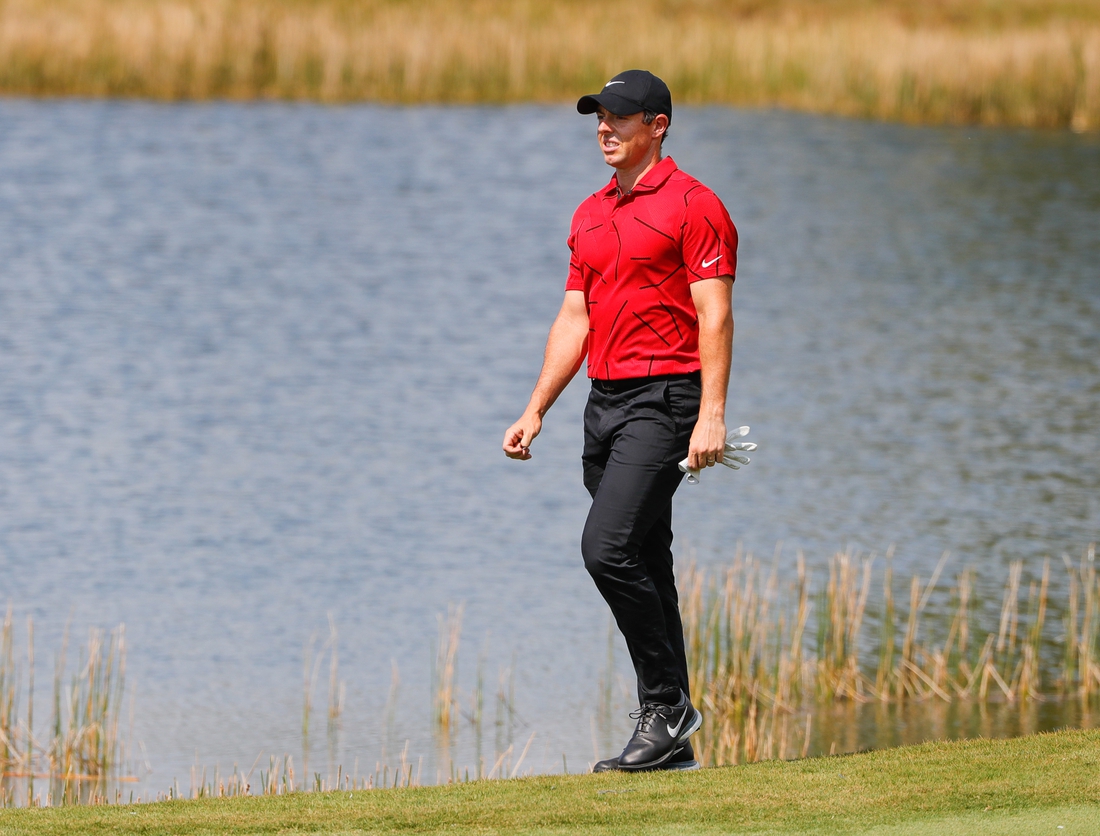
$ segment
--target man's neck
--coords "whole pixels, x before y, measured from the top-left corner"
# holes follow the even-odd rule
[[[617,178],[619,191],[623,195],[630,194],[639,181],[654,167],[660,162],[662,158],[658,147],[653,154],[636,166],[628,168],[617,169]]]

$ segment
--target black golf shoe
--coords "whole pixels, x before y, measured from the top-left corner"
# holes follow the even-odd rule
[[[690,771],[700,769],[700,763],[696,760],[690,740],[681,747],[677,749],[669,759],[660,765],[650,769],[666,771]],[[593,773],[612,771],[620,771],[618,756],[597,762],[592,769]]]
[[[619,757],[619,769],[626,771],[639,771],[658,767],[672,758],[674,754],[702,724],[701,714],[692,706],[686,695],[681,692],[681,699],[675,706],[656,703],[646,703],[638,710],[630,715],[637,723],[633,736]]]

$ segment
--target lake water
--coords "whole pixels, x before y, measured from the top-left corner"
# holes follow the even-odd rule
[[[481,656],[490,719],[500,670],[513,667],[516,751],[535,735],[522,769],[580,769],[593,759],[599,682],[606,668],[608,616],[579,560],[578,539],[587,504],[578,465],[585,381],[574,382],[554,409],[528,463],[506,461],[499,442],[533,387],[547,329],[563,295],[571,210],[610,176],[594,143],[594,123],[566,107],[410,108],[0,100],[0,601],[35,619],[40,682],[46,682],[63,630],[126,624],[134,742],[144,744],[145,787],[163,791],[195,763],[225,768],[288,751],[300,758],[304,653],[336,624],[346,697],[337,759],[362,774],[405,746],[430,781],[444,767],[431,738],[431,663],[440,613],[465,602],[458,680],[461,705],[469,707]],[[747,470],[706,473],[700,486],[682,486],[676,503],[677,554],[719,567],[742,545],[769,558],[781,540],[786,561],[800,548],[814,567],[843,546],[881,554],[893,544],[897,576],[928,575],[944,549],[952,552],[949,574],[970,564],[994,602],[1013,560],[1034,577],[1044,556],[1079,555],[1100,530],[1100,140],[1071,134],[891,126],[775,112],[680,108],[666,151],[723,197],[742,235],[729,424],[750,424],[760,448]],[[316,689],[314,765],[323,760],[327,662]],[[452,755],[460,768],[477,758],[468,729]],[[397,698],[387,710],[393,664],[401,672]]]

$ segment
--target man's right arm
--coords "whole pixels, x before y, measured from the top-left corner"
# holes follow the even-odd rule
[[[517,422],[508,428],[504,436],[503,449],[507,457],[523,460],[531,458],[530,445],[541,430],[543,417],[580,368],[587,351],[589,320],[583,291],[567,290],[560,310],[550,330],[545,350],[543,366],[526,410]]]

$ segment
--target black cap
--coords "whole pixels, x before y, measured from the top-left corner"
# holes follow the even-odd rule
[[[666,84],[659,78],[648,71],[635,69],[625,71],[617,75],[606,84],[600,93],[581,97],[577,104],[577,111],[582,114],[594,113],[599,105],[615,115],[626,116],[643,111],[665,114],[671,122],[672,114],[671,94]]]

